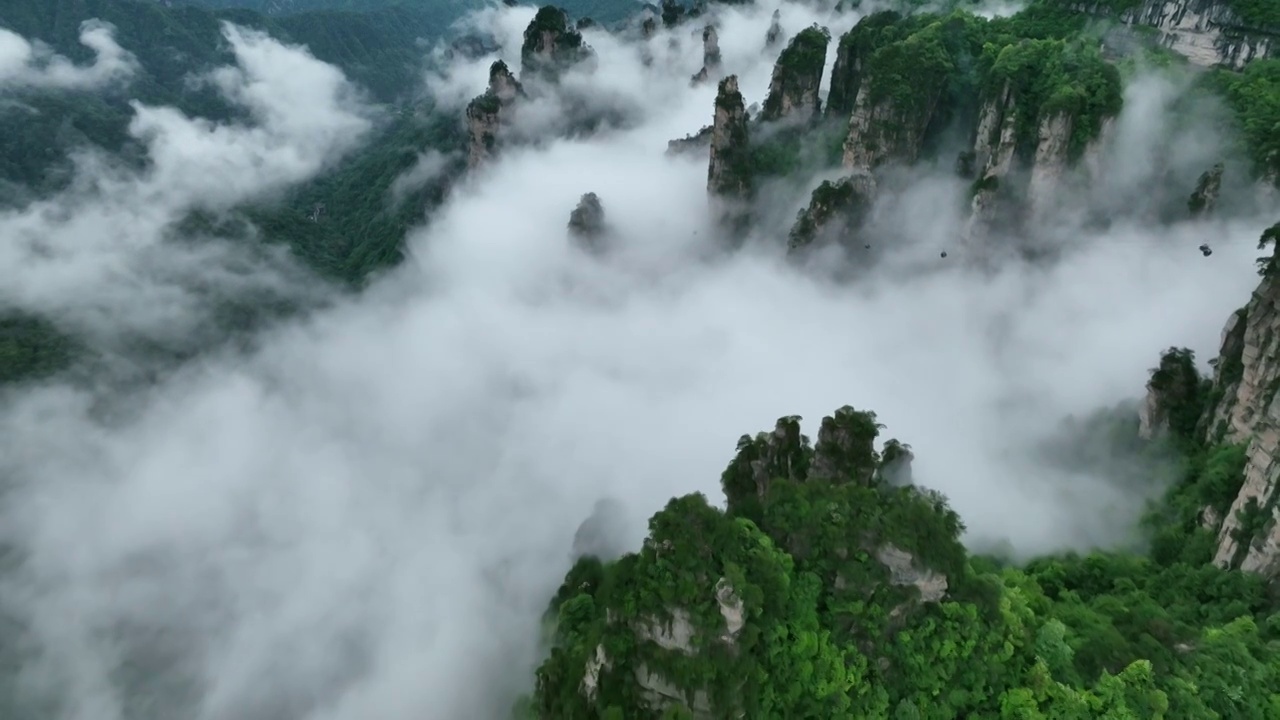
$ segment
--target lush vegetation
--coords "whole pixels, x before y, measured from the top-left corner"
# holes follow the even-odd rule
[[[1136,422],[1109,412],[1091,420],[1092,442],[1146,463],[1177,456],[1179,480],[1147,519],[1154,543],[1149,556],[1110,553],[1043,558],[1019,567],[967,554],[957,539],[964,526],[940,495],[903,482],[903,473],[889,471],[911,456],[896,440],[874,447],[880,430],[874,414],[843,408],[824,420],[815,445],[801,432],[798,418],[781,418],[774,432],[740,440],[737,455],[721,477],[728,508],[720,511],[699,494],[673,500],[650,520],[650,534],[641,550],[610,563],[586,556],[573,567],[547,613],[553,650],[537,674],[537,690],[517,708],[521,716],[541,718],[811,717],[854,718],[1275,718],[1280,714],[1280,607],[1258,576],[1219,569],[1208,562],[1215,539],[1200,520],[1207,507],[1225,511],[1239,487],[1244,457],[1240,446],[1204,446],[1193,433],[1205,390],[1187,351],[1173,350],[1153,373],[1153,385],[1171,391],[1171,425],[1159,441],[1136,442]]]
[[[780,55],[775,67],[771,89],[762,107],[761,119],[776,119],[783,114],[784,98],[800,99],[805,93],[812,93],[817,110],[817,93],[823,73],[830,34],[826,29],[815,25],[796,34]]]
[[[1240,74],[1222,71],[1215,76],[1216,84],[1233,110],[1247,151],[1254,161],[1259,171],[1280,176],[1280,59],[1269,59],[1252,61]]]

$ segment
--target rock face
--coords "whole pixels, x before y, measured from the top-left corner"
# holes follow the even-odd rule
[[[978,169],[978,179],[975,183],[970,215],[963,233],[964,242],[969,243],[986,236],[999,217],[998,195],[1002,179],[1008,175],[1013,167],[1017,146],[1018,108],[1011,89],[1007,83],[1001,90],[987,99],[981,107],[971,163]]]
[[[771,18],[771,23],[765,38],[765,50],[771,49],[781,42],[783,33],[781,25],[781,14],[780,10],[775,10]]]
[[[1247,306],[1233,314],[1223,330],[1221,352],[1217,361],[1211,397],[1220,397],[1201,420],[1203,429],[1211,441],[1247,444],[1243,486],[1222,521],[1214,562],[1222,567],[1231,567],[1260,574],[1272,580],[1280,579],[1280,404],[1276,403],[1280,382],[1280,287],[1274,248],[1263,279]],[[1264,239],[1280,236],[1280,223],[1265,234]]]
[[[816,244],[848,239],[862,223],[870,211],[874,200],[876,185],[874,178],[869,173],[857,173],[835,182],[825,181],[813,191],[809,206],[799,213],[788,237],[788,251],[795,252]]]
[[[743,98],[739,89],[737,77],[732,75],[723,79],[719,84],[710,144],[711,148],[708,175],[708,192],[714,196],[730,198],[746,198],[751,192],[748,119]]]
[[[1153,373],[1147,385],[1147,393],[1139,411],[1139,437],[1149,440],[1174,431],[1183,437],[1194,434],[1199,418],[1199,405],[1200,377],[1191,354],[1177,349],[1171,349],[1163,355],[1159,366]]]
[[[1222,65],[1238,70],[1254,58],[1275,56],[1280,49],[1280,27],[1267,27],[1249,21],[1236,11],[1227,0],[1144,0],[1141,4],[1121,14],[1120,18],[1123,22],[1157,28],[1163,45],[1201,66]],[[1074,7],[1100,15],[1109,15],[1106,4],[1095,2],[1079,2]]]
[[[510,122],[512,104],[523,95],[523,88],[514,77],[505,63],[500,60],[491,65],[488,89],[469,103],[466,110],[466,121],[468,132],[468,167],[474,169],[493,157],[499,144],[499,133],[502,127]]]
[[[780,55],[773,71],[771,85],[760,115],[762,120],[771,121],[794,118],[803,122],[819,115],[821,102],[818,93],[821,82],[830,35],[826,29],[814,26],[797,34]]]
[[[713,126],[708,125],[702,128],[699,132],[680,139],[668,141],[667,154],[672,155],[682,154],[687,152],[704,151],[710,146],[714,130]]]
[[[896,12],[881,12],[866,16],[851,30],[840,38],[832,71],[831,85],[827,101],[827,113],[829,117],[847,119],[851,114],[865,78],[866,66],[875,47],[873,38],[879,31],[896,23],[902,17]]]
[[[553,82],[569,67],[592,56],[592,50],[584,43],[581,33],[571,24],[567,15],[563,10],[553,6],[542,6],[524,32],[521,54],[522,64],[521,72],[523,80],[538,79]]]
[[[699,84],[719,75],[721,70],[722,60],[717,31],[713,25],[709,24],[704,27],[702,34],[704,53],[704,64],[700,71],[692,77],[693,84]]]
[[[842,88],[836,99],[842,103],[847,102],[847,90],[856,87],[846,140],[843,149],[843,164],[847,169],[871,171],[887,162],[913,163],[920,155],[928,128],[940,108],[943,95],[950,80],[951,61],[944,57],[923,60],[917,57],[919,51],[907,43],[894,43],[878,49],[871,55],[872,48],[861,48],[860,39],[896,15],[892,13],[880,13],[863,19],[850,33],[852,40],[842,40],[842,45],[850,44],[841,71],[847,76],[837,79],[833,73],[833,86]],[[881,68],[912,66],[915,72],[909,87],[903,87],[901,80],[892,73],[877,73],[868,61],[872,56]],[[864,53],[868,54],[860,64],[858,58]]]
[[[592,251],[598,251],[602,250],[603,237],[606,230],[604,209],[600,200],[595,193],[585,193],[576,208],[571,212],[568,227],[570,232],[577,242],[585,249]]]
[[[949,584],[946,576],[929,569],[918,567],[914,555],[891,544],[886,544],[875,551],[876,558],[890,570],[891,584],[899,586],[912,586],[917,588],[921,602],[936,602],[945,597]]]
[[[1222,163],[1216,163],[1214,167],[1202,174],[1197,182],[1197,186],[1188,200],[1188,208],[1193,217],[1212,213],[1220,195],[1222,181],[1226,166]]]

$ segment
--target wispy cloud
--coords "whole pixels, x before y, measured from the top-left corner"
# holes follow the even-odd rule
[[[127,80],[137,71],[138,65],[133,55],[119,46],[114,39],[114,29],[111,25],[97,21],[87,21],[81,25],[80,42],[96,53],[93,65],[81,66],[58,54],[42,43],[32,42],[9,30],[0,27],[0,91],[15,88],[84,89],[95,88]]]

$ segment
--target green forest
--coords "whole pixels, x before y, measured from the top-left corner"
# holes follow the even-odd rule
[[[1216,568],[1210,561],[1214,538],[1198,521],[1203,505],[1224,511],[1239,490],[1244,464],[1243,447],[1201,442],[1194,429],[1206,388],[1188,351],[1174,349],[1153,373],[1154,385],[1189,378],[1193,383],[1175,433],[1153,443],[1136,442],[1137,420],[1120,413],[1098,413],[1080,432],[1092,447],[1148,466],[1172,462],[1180,479],[1148,514],[1151,553],[1066,554],[1014,566],[1001,558],[969,555],[958,540],[964,524],[937,493],[902,482],[901,466],[910,448],[892,439],[875,449],[881,426],[874,413],[845,408],[822,420],[816,444],[801,432],[798,418],[780,418],[776,432],[742,437],[736,456],[721,477],[728,508],[720,511],[699,494],[675,499],[651,519],[643,550],[609,563],[585,556],[571,570],[547,613],[547,629],[554,647],[537,674],[537,690],[516,708],[516,718],[960,718],[1041,719],[1280,718],[1280,597],[1257,575]],[[924,597],[929,575],[916,586],[896,581],[877,553],[887,547],[905,550],[917,565],[945,577],[946,597]],[[658,628],[679,621],[692,628],[686,648],[664,646],[655,640]],[[671,682],[670,695],[655,703],[641,667]],[[723,608],[726,596],[740,608],[740,627],[730,627]],[[594,668],[598,692],[582,692],[585,668]]]

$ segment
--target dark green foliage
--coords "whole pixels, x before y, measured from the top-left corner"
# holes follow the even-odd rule
[[[559,7],[548,5],[540,8],[525,31],[521,52],[522,62],[522,78],[536,76],[553,81],[568,67],[586,58],[591,52],[589,47],[585,45],[581,33],[571,24],[567,13]]]
[[[1277,255],[1280,251],[1280,222],[1265,230],[1260,238],[1258,249],[1263,250],[1270,246],[1273,254],[1258,259],[1257,262],[1259,274],[1266,278],[1273,278],[1277,267]]]
[[[793,250],[812,244],[818,237],[819,233],[829,228],[838,233],[858,227],[871,209],[873,198],[860,191],[852,178],[845,178],[837,182],[825,181],[814,190],[808,207],[800,211],[788,237],[788,247]]]
[[[996,50],[989,46],[982,61],[991,67],[985,89],[991,94],[1010,88],[1018,108],[1017,143],[1023,153],[1034,152],[1041,124],[1054,118],[1065,118],[1071,133],[1068,156],[1074,160],[1082,154],[1088,142],[1097,136],[1105,119],[1118,113],[1122,105],[1121,84],[1118,69],[1103,60],[1093,46],[1077,46],[1065,41],[1046,39],[1021,41]]]
[[[761,118],[766,120],[779,118],[783,111],[784,96],[796,96],[807,90],[811,90],[817,103],[817,91],[825,64],[826,52],[830,39],[830,32],[816,25],[795,35],[780,55],[774,70],[772,87],[762,107]]]
[[[462,126],[453,118],[431,112],[423,115],[404,113],[393,120],[367,148],[317,180],[293,192],[279,205],[251,209],[248,216],[261,228],[268,241],[287,243],[302,259],[325,276],[356,284],[364,282],[372,272],[398,264],[402,256],[402,244],[409,229],[420,224],[428,211],[443,202],[451,182],[463,171],[461,155],[466,139]],[[393,183],[416,164],[420,154],[428,149],[449,153],[439,176],[397,198],[392,195]],[[316,222],[309,217],[316,205],[324,205],[324,215]]]
[[[1240,128],[1247,151],[1260,172],[1280,174],[1280,111],[1280,59],[1254,60],[1240,73],[1218,72],[1216,84],[1233,110]]]
[[[75,343],[46,321],[31,316],[9,314],[0,316],[0,385],[27,380],[37,380],[64,368],[71,360],[75,352]]]
[[[1183,442],[1194,442],[1197,424],[1204,408],[1204,386],[1195,363],[1194,352],[1184,348],[1171,348],[1162,355],[1159,366],[1152,371],[1148,389],[1156,398],[1155,416],[1164,419],[1173,435]]]
[[[1274,32],[1280,30],[1280,5],[1270,0],[1225,0],[1227,4],[1239,15],[1245,26],[1254,29],[1259,29]]]

